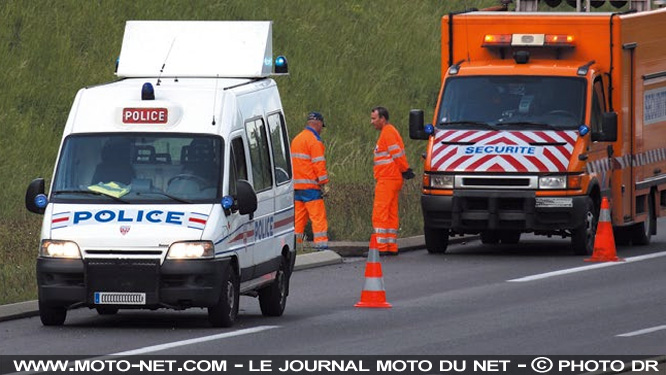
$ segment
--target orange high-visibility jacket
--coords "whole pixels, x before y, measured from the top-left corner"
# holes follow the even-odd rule
[[[394,126],[390,124],[386,124],[382,129],[374,151],[374,179],[402,179],[402,172],[406,171],[409,167],[405,152],[404,145],[401,136]]]
[[[308,126],[294,138],[291,144],[291,154],[294,176],[294,190],[316,189],[320,189],[320,185],[326,184],[329,180],[326,168],[326,161],[324,155],[325,148],[317,132]]]

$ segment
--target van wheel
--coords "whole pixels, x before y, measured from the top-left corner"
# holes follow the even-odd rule
[[[427,251],[431,254],[441,254],[446,252],[448,246],[449,238],[449,233],[448,229],[440,229],[436,228],[424,227],[424,231],[425,243]]]
[[[217,304],[208,308],[208,317],[209,321],[213,327],[232,327],[238,315],[239,305],[239,284],[238,277],[233,266],[229,264],[223,275],[222,286],[219,300]]]
[[[500,236],[498,232],[496,231],[484,231],[480,233],[481,242],[484,244],[498,244],[500,240]]]
[[[281,316],[283,313],[286,306],[289,278],[285,271],[286,269],[286,261],[285,257],[281,257],[279,268],[278,268],[274,282],[267,286],[259,290],[259,300],[261,312],[265,316]]]
[[[652,233],[655,233],[656,229],[655,227],[656,223],[654,208],[654,198],[652,194],[648,194],[648,210],[647,217],[645,221],[634,225],[631,230],[632,244],[637,245],[649,245],[651,241]]]
[[[97,309],[96,310],[99,315],[113,315],[117,314],[119,310],[117,307],[105,306],[99,306],[95,308]]]
[[[584,222],[581,226],[572,230],[571,244],[574,254],[579,255],[591,255],[593,251],[598,219],[598,214],[593,201],[591,197],[588,197],[586,201],[587,205]]]
[[[38,304],[39,309],[39,313],[41,321],[44,326],[59,326],[63,325],[66,319],[67,311],[65,307],[59,306],[47,306],[40,302]]]

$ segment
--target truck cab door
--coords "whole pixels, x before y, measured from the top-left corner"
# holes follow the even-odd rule
[[[602,191],[609,190],[613,204],[612,214],[614,223],[622,223],[627,215],[631,216],[633,189],[632,179],[633,167],[631,162],[632,148],[632,143],[621,140],[631,139],[630,126],[627,122],[632,120],[623,115],[623,122],[618,124],[617,139],[621,142],[594,142],[591,154],[595,154],[594,160],[609,159],[609,149],[612,152],[608,166],[608,170],[603,174]],[[601,131],[603,116],[609,108],[604,82],[600,76],[594,78],[590,114],[590,126],[593,132]]]

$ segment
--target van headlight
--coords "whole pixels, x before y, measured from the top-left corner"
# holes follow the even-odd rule
[[[167,255],[167,259],[177,260],[178,259],[208,259],[213,258],[215,252],[213,243],[209,241],[191,241],[187,242],[177,242],[170,245]]]
[[[541,176],[538,180],[539,189],[566,189],[566,183],[567,179],[566,176]]]
[[[432,174],[434,175],[430,175],[430,187],[434,188],[453,189],[454,181],[454,175],[438,175]]]
[[[81,255],[80,250],[78,246],[75,242],[62,240],[42,240],[40,248],[40,256],[54,258],[81,259]]]

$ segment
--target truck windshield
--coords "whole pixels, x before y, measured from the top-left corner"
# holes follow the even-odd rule
[[[494,128],[511,127],[537,129],[577,129],[584,121],[586,81],[581,78],[534,76],[476,76],[472,77],[455,77],[447,79],[438,114],[438,127],[477,128],[480,123],[489,125]]]
[[[223,159],[223,138],[206,135],[115,133],[113,134],[96,134],[72,135],[66,138],[61,153],[51,194],[51,201],[58,203],[112,203],[121,204],[144,203],[201,203],[218,202],[221,195]]]

